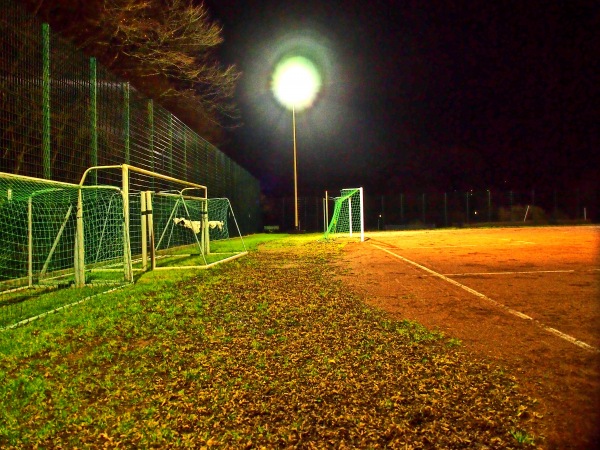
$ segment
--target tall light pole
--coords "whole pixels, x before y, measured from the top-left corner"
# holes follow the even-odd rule
[[[312,105],[321,86],[321,77],[314,63],[307,58],[302,56],[293,56],[286,58],[279,62],[275,69],[272,80],[272,87],[274,95],[281,104],[292,111],[293,145],[294,191],[294,222],[295,230],[299,231],[298,208],[297,167],[296,122],[296,111],[300,111],[306,109]]]

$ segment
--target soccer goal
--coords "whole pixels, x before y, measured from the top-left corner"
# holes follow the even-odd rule
[[[178,192],[158,192],[154,194],[147,193],[146,208],[153,210],[152,215],[156,239],[153,269],[185,268],[206,268],[245,255],[247,251],[229,200],[225,198],[210,199],[193,196],[189,188]]]
[[[207,268],[228,260],[242,256],[247,253],[230,205],[228,201],[219,206],[219,202],[208,199],[206,186],[128,165],[102,166],[88,169],[80,184],[84,185],[93,178],[95,183],[99,181],[120,185],[123,192],[126,242],[130,247],[125,249],[126,258],[130,259],[130,271],[126,276],[132,279],[134,271],[192,268]],[[225,246],[219,244],[219,240],[224,240],[231,245]],[[232,217],[235,228],[229,225],[228,217]]]
[[[325,233],[326,239],[335,235],[359,236],[362,243],[364,240],[364,216],[363,193],[363,188],[342,189],[339,197],[335,198],[333,215]]]
[[[0,174],[0,284],[0,292],[4,292],[42,285],[101,284],[123,283],[123,209],[121,190],[110,186],[84,186],[4,173]],[[88,246],[83,259],[77,260],[75,253],[79,233]],[[120,273],[92,273],[92,269],[108,268],[121,265]],[[77,279],[77,263],[84,273],[89,273],[81,279]]]

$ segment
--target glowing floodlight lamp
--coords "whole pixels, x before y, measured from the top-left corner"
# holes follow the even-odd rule
[[[321,86],[321,78],[319,72],[314,64],[307,58],[300,56],[294,56],[282,60],[277,66],[273,75],[272,82],[272,87],[274,95],[281,104],[287,108],[292,110],[293,146],[294,180],[295,230],[299,232],[298,209],[296,133],[296,122],[295,117],[296,111],[304,110],[312,105]]]
[[[287,108],[299,111],[310,107],[314,101],[321,86],[321,77],[315,65],[307,58],[300,56],[286,58],[278,64],[273,75],[272,86],[273,92],[278,101]]]

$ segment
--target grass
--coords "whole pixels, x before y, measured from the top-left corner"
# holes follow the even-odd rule
[[[530,424],[523,413],[533,402],[519,393],[511,376],[465,354],[450,338],[408,320],[398,321],[373,308],[367,307],[337,280],[335,260],[344,241],[323,242],[312,236],[258,235],[247,239],[250,255],[208,271],[155,272],[144,274],[137,283],[19,328],[0,332],[0,448],[46,447],[210,447],[214,448],[307,447],[313,446],[373,448],[377,447],[508,448],[532,444]]]

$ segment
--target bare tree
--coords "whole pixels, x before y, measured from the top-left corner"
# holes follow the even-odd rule
[[[170,81],[170,86],[162,91],[161,96],[181,97],[198,104],[198,111],[209,117],[214,115],[232,117],[236,115],[236,109],[232,101],[236,83],[240,75],[235,66],[222,67],[216,60],[215,49],[223,42],[221,27],[210,19],[208,12],[203,4],[198,5],[189,0],[105,0],[101,16],[99,18],[99,27],[105,31],[107,39],[102,44],[107,45],[114,54],[112,67],[119,66],[130,75],[136,77],[162,77]]]
[[[193,0],[21,0],[45,17],[66,36],[74,41],[88,54],[97,56],[99,60],[113,72],[129,80],[147,95],[159,99],[168,107],[183,110],[183,116],[199,116],[214,125],[237,124],[238,112],[233,99],[234,90],[241,73],[233,65],[224,67],[220,64],[216,53],[219,45],[223,42],[222,27],[210,18],[207,8]]]

